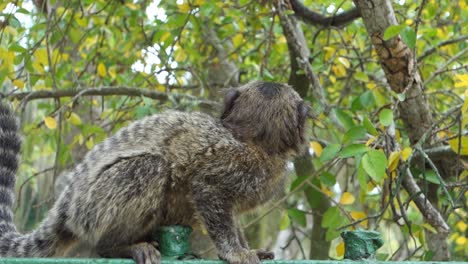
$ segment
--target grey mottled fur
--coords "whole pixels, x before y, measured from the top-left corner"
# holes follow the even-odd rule
[[[133,257],[139,264],[159,262],[159,253],[149,240],[149,233],[159,226],[176,224],[192,226],[203,223],[215,244],[220,257],[231,263],[258,263],[260,258],[272,258],[269,252],[250,250],[240,230],[234,223],[233,214],[248,210],[268,200],[280,189],[284,180],[286,161],[300,151],[304,141],[304,127],[307,108],[296,92],[287,85],[257,81],[229,91],[225,99],[225,109],[219,119],[200,113],[186,113],[171,111],[151,116],[131,124],[96,146],[85,156],[84,160],[65,176],[70,180],[46,218],[37,229],[28,234],[18,234],[12,222],[11,208],[15,174],[18,164],[17,158],[20,142],[14,117],[5,105],[0,107],[0,256],[23,257],[40,257],[63,256],[71,244],[84,242],[92,246],[102,257]]]

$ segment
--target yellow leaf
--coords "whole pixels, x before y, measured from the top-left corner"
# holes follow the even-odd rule
[[[181,62],[185,60],[187,57],[185,53],[182,49],[177,49],[179,50],[176,50],[175,58],[174,58],[177,62]]]
[[[333,85],[334,84],[336,83],[336,77],[332,75],[330,75],[329,78]]]
[[[336,253],[338,257],[343,257],[345,252],[345,245],[343,241],[339,243],[336,247]]]
[[[355,211],[357,212],[350,212],[350,214],[353,219],[354,220],[358,220],[362,219],[367,218],[367,214],[363,212],[359,211]],[[364,220],[359,224],[366,228],[368,227],[368,220]]]
[[[465,98],[468,98],[468,89],[466,89],[464,93]]]
[[[311,141],[313,142],[310,142],[310,148],[312,148],[317,157],[320,157],[323,150],[323,149],[320,143],[315,141]]]
[[[352,194],[348,192],[344,192],[342,195],[339,203],[343,205],[349,205],[354,203],[355,202],[355,198]]]
[[[187,13],[191,10],[191,8],[189,4],[190,3],[184,3],[180,5],[178,5],[178,9],[182,12]]]
[[[14,86],[18,87],[20,89],[24,88],[24,82],[21,80],[17,79],[12,82]]]
[[[97,68],[97,72],[99,76],[104,77],[105,77],[107,73],[105,65],[103,63],[99,63]]]
[[[448,136],[446,131],[440,131],[436,133],[438,134],[437,135],[438,139],[446,139]]]
[[[38,49],[34,52],[35,62],[41,64],[42,66],[46,66],[48,65],[48,61],[47,50],[45,48],[41,48],[39,49]]]
[[[44,118],[44,122],[47,128],[52,129],[50,130],[56,129],[57,125],[57,123],[54,117],[48,116]]]
[[[468,114],[468,97],[466,97],[461,109],[461,112],[463,116]]]
[[[368,192],[373,191],[376,187],[376,185],[371,181],[367,183],[367,190]]]
[[[83,124],[82,123],[82,122],[80,118],[76,113],[72,112],[68,118],[68,120],[71,124],[75,125],[75,126]]]
[[[133,10],[137,10],[141,8],[137,5],[133,3],[126,3],[125,6],[126,6],[130,9]]]
[[[466,233],[465,232],[468,226],[467,225],[464,221],[459,221],[456,225],[456,226],[462,233]]]
[[[391,153],[388,159],[388,163],[387,167],[391,173],[393,171],[397,168],[399,161],[400,157],[400,153],[399,151],[395,151]]]
[[[239,33],[235,35],[232,39],[232,43],[233,43],[235,47],[237,47],[241,45],[244,39],[243,35]]]
[[[195,0],[194,3],[194,4],[199,6],[203,4],[205,1],[206,0]]]
[[[323,48],[326,52],[324,56],[324,60],[326,60],[326,61],[334,54],[336,49],[332,47],[325,47]]]
[[[455,82],[455,87],[457,88],[464,87],[468,87],[468,74],[458,74],[460,75],[455,75],[455,78],[459,80]],[[466,90],[465,93],[466,95]]]
[[[164,85],[160,84],[159,83],[156,87],[156,90],[162,92],[166,92],[166,87]]]
[[[327,197],[333,197],[333,193],[334,194],[332,191],[325,187],[322,187],[321,190]]]
[[[407,161],[410,156],[411,156],[412,152],[412,148],[410,147],[405,147],[401,152],[401,157],[403,161]]]
[[[459,237],[455,240],[455,242],[456,244],[462,246],[466,245],[467,243],[468,245],[468,241],[466,237],[462,236],[461,236]]]
[[[459,137],[457,137],[453,139],[448,141],[449,144],[453,151],[461,155],[468,155],[468,138],[467,136],[463,136],[462,138],[461,136],[461,140],[460,153],[459,150],[459,141],[460,143]]]
[[[94,144],[94,140],[93,137],[90,137],[86,142],[85,144],[88,149],[89,150],[93,148],[95,143]]]
[[[370,137],[368,141],[367,139],[366,146],[370,146],[375,140],[376,142],[377,137],[371,137],[371,139]]]
[[[117,73],[116,72],[116,67],[110,67],[108,71],[111,78],[116,78]]]
[[[338,60],[344,67],[348,68],[350,67],[350,63],[348,59],[343,57],[339,57]]]
[[[374,89],[376,86],[377,85],[373,82],[368,82],[367,84],[366,82],[366,87],[370,90]]]
[[[332,66],[332,70],[337,77],[342,77],[346,76],[346,70],[344,66],[342,65],[335,65],[337,66]]]

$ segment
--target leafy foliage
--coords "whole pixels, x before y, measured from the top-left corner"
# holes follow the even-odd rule
[[[86,151],[131,121],[170,108],[185,110],[205,110],[203,103],[220,100],[219,89],[212,89],[217,84],[231,85],[231,81],[244,82],[254,79],[288,82],[290,68],[288,45],[276,12],[271,3],[241,0],[231,1],[192,0],[170,1],[97,1],[41,1],[50,5],[36,6],[30,1],[0,2],[0,82],[2,94],[12,100],[23,112],[23,130],[25,138],[18,190],[22,193],[18,204],[17,221],[23,229],[29,229],[41,218],[52,200],[54,184],[60,171],[78,162]],[[413,257],[421,259],[430,257],[424,230],[432,231],[407,193],[391,184],[401,183],[401,177],[422,146],[409,143],[408,130],[393,107],[406,98],[405,94],[397,94],[389,88],[362,21],[358,19],[340,28],[302,27],[309,51],[312,68],[318,76],[326,98],[334,110],[328,115],[320,113],[315,121],[310,121],[310,147],[313,157],[314,175],[291,175],[290,192],[286,199],[287,208],[278,219],[271,217],[281,231],[301,229],[305,233],[310,233],[314,225],[325,229],[327,241],[333,241],[329,250],[331,257],[343,257],[344,251],[339,236],[342,227],[390,230],[402,236],[386,237],[388,246],[396,241],[412,249],[423,248]],[[467,7],[464,1],[444,1],[428,0],[418,15],[419,2],[401,1],[394,3],[400,25],[388,27],[383,36],[385,40],[399,36],[408,47],[415,50],[431,112],[440,128],[434,132],[438,143],[450,146],[452,152],[468,156],[468,102],[466,64]],[[425,192],[438,203],[453,230],[450,237],[452,256],[462,258],[466,253],[466,195],[467,159],[457,156],[458,164],[466,170],[456,169],[442,185],[436,171],[428,165],[425,171],[412,170]],[[353,7],[351,1],[317,1],[305,0],[304,5],[315,11],[330,16]],[[161,99],[118,93],[106,96],[78,94],[87,89],[101,87],[114,91],[127,87],[168,95]],[[311,223],[310,216],[323,200],[331,201],[323,212],[321,223]],[[78,91],[68,96],[33,98],[33,93],[47,90],[54,94]],[[390,258],[397,248],[389,246],[380,258]],[[388,147],[390,137],[402,148],[392,152]],[[305,99],[312,104],[316,103],[310,92]],[[303,235],[298,237],[305,245],[311,240]],[[454,208],[447,196],[451,196],[458,208]],[[271,230],[270,239],[277,239],[277,234]],[[292,250],[294,257],[300,257],[298,250]]]

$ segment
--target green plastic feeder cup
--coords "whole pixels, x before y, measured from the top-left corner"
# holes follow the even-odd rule
[[[171,259],[177,259],[181,258],[190,254],[190,247],[189,238],[192,231],[192,228],[188,226],[179,226],[175,225],[173,226],[164,226],[155,231],[154,236],[156,240],[159,244],[159,250],[162,256],[163,257]]]
[[[354,260],[362,260],[371,258],[375,258],[375,254],[377,249],[378,249],[383,245],[383,241],[380,237],[379,233],[375,231],[359,230],[353,231],[346,231],[341,233],[341,237],[343,238],[345,245],[345,253],[344,258]]]

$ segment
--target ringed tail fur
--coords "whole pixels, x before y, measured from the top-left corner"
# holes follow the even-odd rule
[[[14,215],[12,208],[14,201],[16,174],[19,164],[19,160],[21,144],[21,137],[19,133],[19,123],[10,106],[0,100],[0,257],[46,257],[54,255],[57,239],[54,233],[52,222],[54,214],[48,216],[46,220],[35,230],[28,234],[19,234],[13,221]]]

